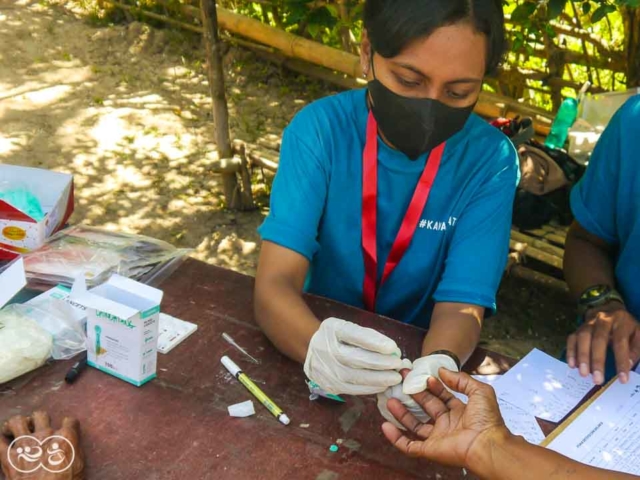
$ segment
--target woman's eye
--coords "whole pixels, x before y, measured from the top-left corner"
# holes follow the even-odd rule
[[[449,97],[454,99],[459,100],[467,98],[470,95],[467,93],[461,93],[452,91],[448,91],[447,94]]]
[[[408,80],[400,76],[396,75],[396,78],[398,82],[402,85],[406,87],[415,87],[420,86],[421,82],[417,81]]]

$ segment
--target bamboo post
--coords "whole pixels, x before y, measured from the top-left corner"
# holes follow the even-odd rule
[[[222,8],[218,8],[218,15],[220,28],[224,29],[278,49],[288,56],[299,58],[306,61],[348,74],[352,77],[359,77],[361,72],[360,60],[357,56],[289,33],[266,25],[259,21],[230,11]]]
[[[234,151],[239,154],[244,154],[245,158],[249,161],[252,166],[254,165],[268,170],[274,173],[277,171],[279,162],[277,152],[271,153],[266,152],[258,148],[257,146],[249,144],[240,140],[234,140],[233,145]]]
[[[337,7],[340,25],[339,29],[343,50],[344,50],[350,53],[356,53],[353,47],[353,43],[351,41],[351,31],[348,25],[349,21],[349,12],[347,7],[346,0],[337,0]]]
[[[212,109],[215,126],[215,138],[220,158],[231,158],[233,154],[229,133],[228,112],[225,93],[224,78],[218,31],[217,9],[214,0],[201,0],[201,10],[207,58],[207,68],[209,83],[213,105]],[[237,195],[239,187],[236,173],[222,173],[224,195],[229,209],[239,209],[252,206],[243,204],[243,195]],[[242,192],[246,195],[251,193],[250,189],[249,192]]]

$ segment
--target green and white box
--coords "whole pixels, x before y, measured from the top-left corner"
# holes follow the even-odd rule
[[[137,386],[141,386],[156,377],[158,332],[160,305],[163,295],[162,291],[118,275],[113,275],[107,282],[73,299],[87,308],[87,364]]]

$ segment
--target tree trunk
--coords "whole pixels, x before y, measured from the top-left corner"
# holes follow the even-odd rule
[[[625,34],[625,53],[627,65],[627,88],[640,87],[640,7],[635,8],[631,7],[623,7],[622,12],[624,22]]]
[[[344,50],[350,53],[355,53],[351,39],[351,34],[349,26],[350,21],[348,9],[346,4],[346,0],[337,0],[339,20],[340,24],[339,30],[343,49]]]
[[[213,117],[215,125],[215,138],[220,159],[232,158],[232,150],[229,133],[228,118],[228,112],[225,93],[224,79],[218,31],[218,21],[215,0],[201,0],[201,11],[204,30],[204,37],[206,48],[208,77],[213,105]],[[224,193],[227,207],[231,209],[241,209],[242,198],[238,191],[237,173],[222,173]]]

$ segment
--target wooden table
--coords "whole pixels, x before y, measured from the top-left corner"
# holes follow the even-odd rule
[[[302,367],[287,359],[274,349],[253,320],[252,303],[253,278],[188,259],[162,286],[165,293],[162,308],[167,313],[198,324],[198,331],[167,355],[159,354],[158,378],[139,389],[89,367],[72,386],[65,384],[63,378],[72,361],[56,362],[24,376],[0,388],[0,419],[41,409],[47,410],[58,423],[64,415],[78,417],[82,427],[82,442],[87,458],[87,480],[208,479],[313,479],[317,480],[354,479],[452,479],[465,478],[461,469],[449,469],[401,455],[384,438],[380,429],[382,420],[373,397],[347,397],[346,405],[324,400],[310,401]],[[335,316],[375,328],[394,339],[409,358],[418,358],[424,331],[322,298],[309,297],[309,305],[320,318]],[[258,415],[245,419],[228,417],[227,406],[253,398],[219,363],[222,355],[230,355],[291,418],[291,426],[284,427],[261,405],[254,401]],[[507,370],[513,361],[479,349],[467,366],[472,370],[480,366],[481,373],[497,373]],[[252,363],[220,337],[225,331],[261,362],[260,366]],[[331,453],[328,448],[342,438],[339,452]]]

